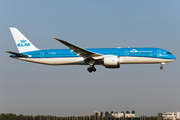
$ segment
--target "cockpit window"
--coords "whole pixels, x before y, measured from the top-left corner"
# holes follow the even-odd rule
[[[167,52],[167,54],[172,54],[169,52]]]

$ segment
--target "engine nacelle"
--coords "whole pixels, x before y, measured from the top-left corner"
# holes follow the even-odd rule
[[[106,68],[119,68],[120,66],[120,60],[118,56],[105,56],[104,58],[104,62],[103,63]]]

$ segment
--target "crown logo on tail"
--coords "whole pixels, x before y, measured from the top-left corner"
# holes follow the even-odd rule
[[[22,43],[17,43],[17,47],[30,47],[30,43],[26,43],[27,41],[28,40],[23,40],[25,39],[19,41]]]
[[[21,43],[25,43],[27,40],[23,40],[25,39],[21,40],[20,39]]]

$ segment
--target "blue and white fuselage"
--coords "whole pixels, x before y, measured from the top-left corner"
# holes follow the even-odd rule
[[[99,53],[103,55],[103,58],[107,56],[118,56],[119,60],[119,64],[132,64],[156,63],[171,62],[175,60],[176,59],[174,55],[173,55],[168,51],[163,49],[155,48],[100,48],[92,49],[88,48],[90,49],[85,49],[95,53]],[[27,61],[34,62],[51,65],[66,65],[70,64],[81,65],[87,65],[87,63],[85,63],[83,57],[74,52],[69,49],[51,49],[47,50],[40,50],[22,53],[20,54],[26,55],[29,57],[21,58],[17,58],[19,59]]]
[[[121,63],[122,64],[149,64],[160,63],[161,65],[160,69],[163,69],[162,65],[163,65],[167,62],[171,62],[175,60],[176,60],[176,58],[173,54],[166,50],[158,48],[85,48],[81,48],[65,41],[60,39],[54,38],[68,47],[70,48],[68,49],[50,49],[42,50],[38,49],[19,31],[15,28],[10,28],[11,31],[15,40],[16,45],[20,53],[18,53],[7,51],[7,52],[12,54],[11,57],[22,60],[37,63],[49,65],[91,65],[88,69],[89,72],[96,71],[95,65],[103,65],[107,68],[119,68]]]

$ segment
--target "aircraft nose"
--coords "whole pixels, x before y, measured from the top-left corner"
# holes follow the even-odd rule
[[[176,60],[176,58],[173,54],[173,59]]]
[[[173,54],[172,54],[171,54],[170,58],[174,60],[175,62],[176,58]]]

